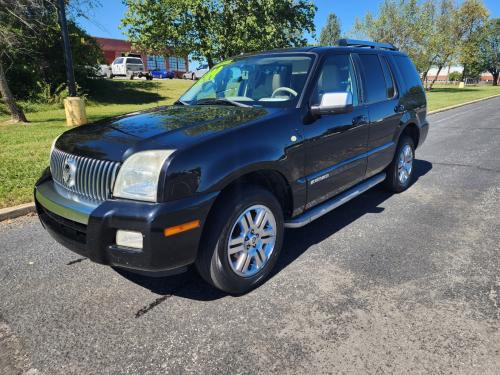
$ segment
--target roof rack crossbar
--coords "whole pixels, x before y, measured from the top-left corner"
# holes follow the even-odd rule
[[[370,41],[357,40],[351,39],[341,39],[337,42],[339,46],[350,47],[367,47],[372,48],[385,49],[395,51],[399,50],[395,46],[389,43],[382,43]]]

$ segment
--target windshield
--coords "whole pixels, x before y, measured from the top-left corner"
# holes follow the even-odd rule
[[[138,58],[127,58],[127,63],[130,64],[142,64],[142,60]]]
[[[281,55],[259,56],[225,61],[216,65],[207,73],[180,98],[181,103],[193,105],[200,104],[218,99],[231,101],[247,105],[262,105],[291,106],[296,104],[304,87],[311,65],[312,57],[303,55]]]

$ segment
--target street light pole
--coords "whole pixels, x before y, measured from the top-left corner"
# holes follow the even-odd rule
[[[76,83],[75,82],[73,65],[67,24],[65,10],[65,0],[58,0],[58,15],[63,41],[65,62],[67,79],[69,94],[70,97],[77,97]]]

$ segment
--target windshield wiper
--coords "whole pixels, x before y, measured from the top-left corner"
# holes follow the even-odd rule
[[[216,104],[231,105],[241,107],[252,107],[249,105],[245,104],[226,98],[204,98],[206,99],[202,99],[198,100],[191,104],[192,105],[207,105]]]

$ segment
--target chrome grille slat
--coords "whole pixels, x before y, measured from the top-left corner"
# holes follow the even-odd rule
[[[55,149],[54,149],[50,158],[50,167],[53,178],[59,186],[87,200],[98,201],[103,201],[110,197],[120,163],[107,160],[101,160],[74,155]],[[64,165],[70,158],[76,166],[75,182],[74,186],[67,186],[63,179],[63,173]]]

